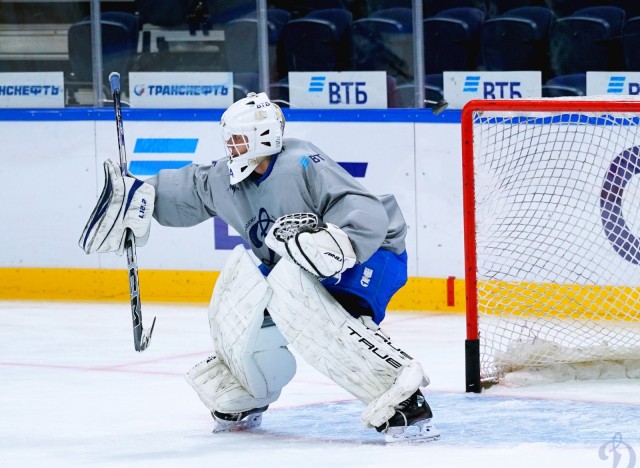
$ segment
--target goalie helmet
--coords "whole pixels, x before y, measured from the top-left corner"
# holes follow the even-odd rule
[[[234,103],[223,113],[220,123],[222,136],[228,159],[228,165],[231,184],[235,184],[247,178],[265,157],[279,153],[282,148],[282,142],[285,123],[284,117],[278,105],[271,102],[265,93],[249,93],[246,98],[241,99]]]

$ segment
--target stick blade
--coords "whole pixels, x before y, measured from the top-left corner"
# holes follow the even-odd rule
[[[436,102],[431,109],[433,114],[437,115],[441,114],[444,110],[446,110],[448,106],[448,102],[443,99]]]
[[[145,350],[149,345],[152,334],[153,333],[156,321],[156,317],[154,317],[151,326],[149,330],[142,330],[142,334],[140,342],[138,346],[136,346],[136,351],[141,352]]]

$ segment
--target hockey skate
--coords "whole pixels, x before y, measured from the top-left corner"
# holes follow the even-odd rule
[[[384,433],[385,443],[412,442],[428,442],[439,438],[440,434],[432,423],[432,412],[429,406],[421,392],[418,389],[413,395],[396,406],[396,412],[393,417],[383,425],[375,428],[380,432]]]
[[[262,417],[262,413],[267,410],[268,406],[257,408],[239,413],[223,413],[215,411],[211,413],[214,421],[213,433],[224,432],[240,431],[255,428],[261,426]]]

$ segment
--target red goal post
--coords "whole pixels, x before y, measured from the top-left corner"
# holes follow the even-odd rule
[[[467,324],[466,355],[466,390],[478,393],[484,384],[502,381],[518,384],[539,379],[593,379],[611,377],[640,378],[640,188],[640,142],[640,101],[602,98],[471,100],[462,111],[463,190]]]

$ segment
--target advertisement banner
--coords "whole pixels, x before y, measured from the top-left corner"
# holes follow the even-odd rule
[[[231,72],[129,72],[129,96],[131,108],[226,108],[233,103],[233,76]]]
[[[64,81],[63,72],[13,72],[11,73],[0,73],[0,107],[5,108],[62,108],[65,106],[64,97]]]
[[[385,72],[289,72],[290,108],[329,109],[376,109],[387,108],[387,81]]]
[[[586,90],[588,96],[599,95],[636,95],[640,94],[640,72],[586,72],[586,78],[587,86]]]
[[[519,71],[515,72],[443,72],[444,97],[449,104],[449,109],[462,109],[467,102],[474,99],[502,99],[535,98],[541,97],[541,71]]]

